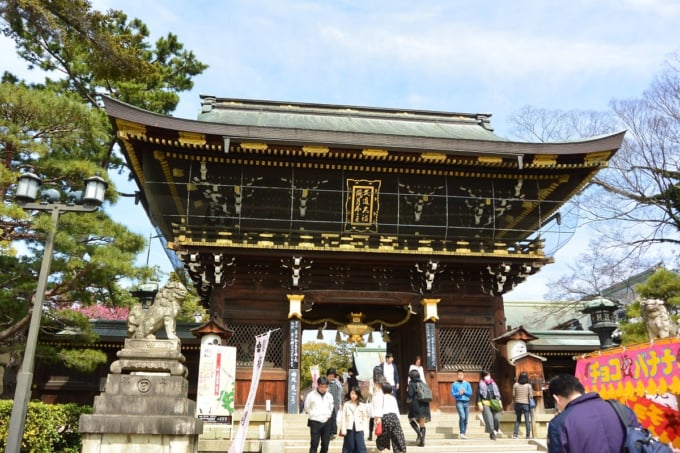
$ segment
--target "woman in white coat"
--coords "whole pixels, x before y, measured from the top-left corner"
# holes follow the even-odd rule
[[[349,389],[345,402],[342,407],[339,434],[344,437],[342,453],[366,453],[366,447],[364,439],[364,431],[367,429],[369,420],[367,405],[363,402],[359,388],[356,386]]]

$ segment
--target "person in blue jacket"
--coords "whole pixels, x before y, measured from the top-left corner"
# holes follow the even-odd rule
[[[613,407],[596,393],[586,393],[584,387],[575,376],[566,374],[554,377],[549,384],[549,392],[553,397],[558,414],[550,423],[548,429],[548,453],[581,453],[586,452],[609,453],[620,453],[623,449],[626,431]],[[636,416],[629,408],[624,407],[633,426],[640,427]]]
[[[469,415],[469,404],[472,393],[472,388],[470,383],[465,380],[465,375],[463,369],[457,369],[457,380],[453,382],[451,389],[451,395],[455,398],[457,411],[459,415],[459,421],[460,439],[466,439],[466,433]]]

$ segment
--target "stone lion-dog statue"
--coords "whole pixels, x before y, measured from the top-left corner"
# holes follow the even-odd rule
[[[137,303],[131,308],[128,318],[128,336],[134,339],[155,339],[155,333],[163,327],[165,327],[165,331],[168,339],[177,340],[179,339],[176,333],[176,318],[180,310],[180,303],[185,299],[187,291],[185,287],[179,282],[170,282],[163,286],[155,297],[153,303],[148,309],[144,310],[141,303]]]
[[[648,335],[651,340],[667,338],[678,334],[678,326],[671,321],[669,314],[663,300],[655,299],[648,299],[640,301],[642,318],[644,319]]]

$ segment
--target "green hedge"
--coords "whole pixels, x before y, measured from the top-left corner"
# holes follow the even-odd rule
[[[80,415],[92,411],[90,406],[81,406],[74,404],[47,404],[35,401],[29,404],[27,416],[22,443],[22,452],[33,453],[51,453],[55,452],[72,453],[77,453],[81,451],[81,436],[78,430],[78,426]],[[0,451],[4,451],[6,444],[13,401],[5,400],[0,400]]]

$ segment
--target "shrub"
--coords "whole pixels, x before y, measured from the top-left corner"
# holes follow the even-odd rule
[[[72,404],[50,404],[34,401],[29,404],[22,442],[22,452],[39,453],[51,453],[55,452],[70,453],[76,453],[81,451],[81,436],[78,430],[80,414],[91,413],[91,407]],[[4,451],[7,440],[10,419],[13,403],[8,400],[0,400],[0,451]]]

